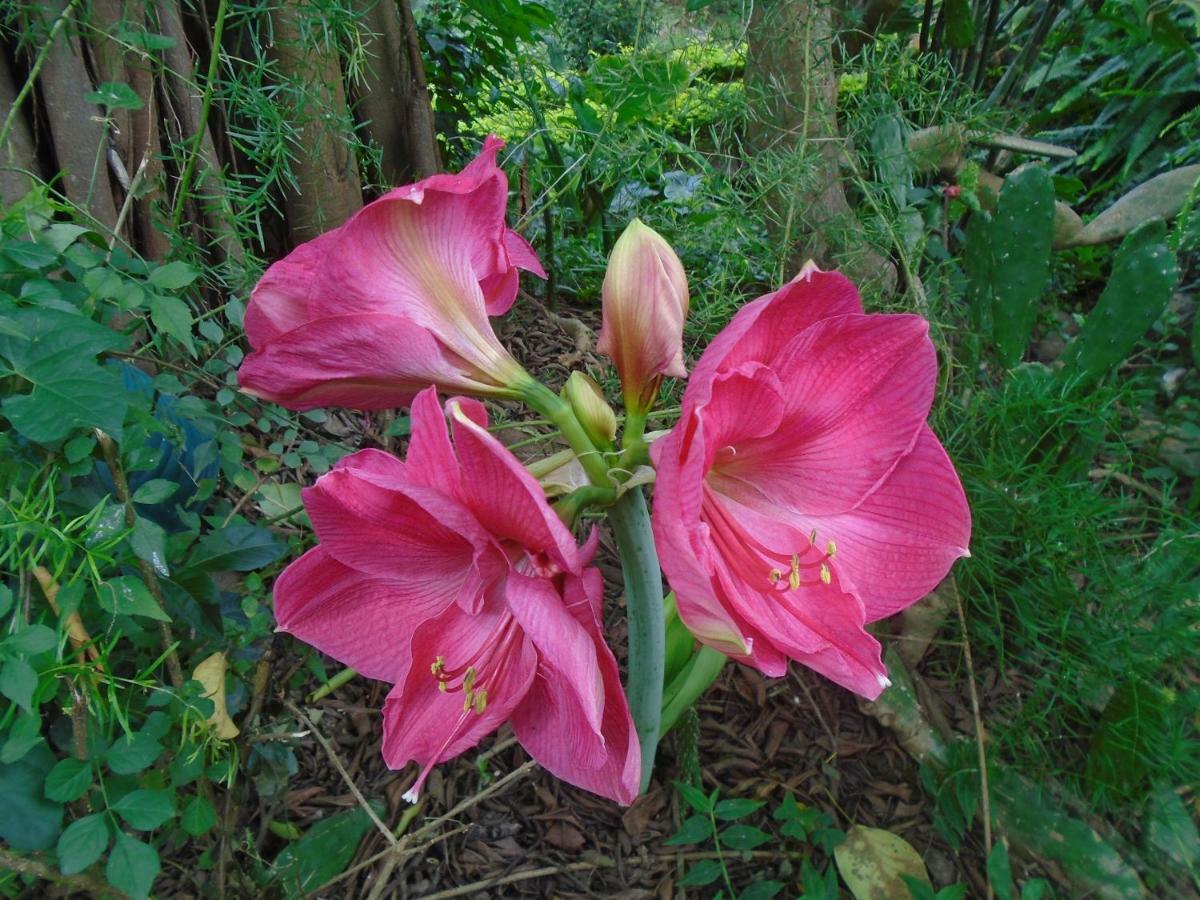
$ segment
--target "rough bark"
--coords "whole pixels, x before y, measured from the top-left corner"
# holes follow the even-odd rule
[[[83,98],[92,87],[84,61],[80,43],[69,26],[58,34],[39,76],[39,84],[46,109],[58,167],[63,174],[58,187],[70,201],[88,212],[103,227],[111,232],[115,226],[117,215],[104,157],[107,139],[99,108]],[[47,11],[52,18],[60,15],[67,5],[61,0],[47,5]]]
[[[21,110],[5,143],[0,149],[0,203],[11,204],[22,197],[37,184],[40,173],[35,145],[29,124]],[[5,54],[0,53],[0,109],[6,115],[12,108],[20,89]]]
[[[407,27],[396,0],[356,0],[356,8],[370,35],[365,38],[370,61],[370,75],[365,84],[356,85],[355,112],[370,139],[382,148],[381,175],[386,184],[397,184],[434,173],[437,169],[436,141],[432,129],[431,111],[422,116],[421,103],[428,110],[429,100],[427,89],[420,93],[411,61]]]
[[[416,136],[411,147],[416,174],[424,177],[438,172],[442,169],[436,139],[436,128],[434,123],[432,99],[426,78],[423,60],[421,56],[417,30],[412,12],[410,0],[397,0],[401,16],[408,53],[408,61],[413,80],[413,89],[408,96],[408,112],[412,133]]]
[[[766,197],[786,259],[786,274],[793,273],[810,258],[823,267],[839,267],[857,281],[885,292],[895,287],[896,267],[866,241],[860,224],[848,202],[842,185],[841,162],[844,149],[836,121],[837,78],[832,52],[834,34],[830,7],[821,0],[763,0],[755,5],[750,24],[746,79],[751,115],[747,138],[751,149],[758,154],[775,158],[784,174]]]
[[[296,96],[306,98],[308,106],[295,110],[295,119],[301,123],[293,166],[297,189],[286,193],[285,200],[291,233],[296,242],[307,240],[345,221],[362,203],[360,180],[352,147],[332,126],[350,120],[339,61],[333,49],[314,40],[303,28],[303,12],[296,0],[287,0],[272,10],[271,15],[275,41],[273,49],[278,61],[281,76],[297,85]]]

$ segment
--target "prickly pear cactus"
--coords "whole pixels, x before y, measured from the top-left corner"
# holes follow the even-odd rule
[[[1064,376],[1086,383],[1102,377],[1128,356],[1135,346],[1163,312],[1175,286],[1178,275],[1176,260],[1166,241],[1166,225],[1159,219],[1138,227],[1125,238],[1115,255],[1112,272],[1103,292],[1076,339],[1068,347],[1064,354]]]
[[[1037,314],[1037,305],[1048,280],[1055,211],[1055,198],[1051,177],[1043,167],[1030,165],[1022,168],[1006,178],[995,210],[989,218],[977,212],[968,223],[963,261],[968,280],[968,291],[975,324],[982,336],[990,333],[998,360],[1007,368],[1019,362],[1028,343]]]

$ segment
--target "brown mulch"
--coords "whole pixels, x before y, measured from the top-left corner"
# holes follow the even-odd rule
[[[380,878],[388,879],[376,896],[402,898],[613,897],[709,897],[720,887],[683,889],[676,885],[692,861],[713,854],[711,844],[680,848],[664,845],[689,814],[671,783],[686,778],[682,739],[672,734],[662,744],[652,790],[627,809],[566,785],[535,766],[495,788],[530,759],[505,728],[475,751],[437,768],[427,783],[421,810],[405,831],[408,836],[489,788],[495,792],[435,826],[401,855],[385,854],[390,842],[374,827],[359,846],[348,876],[319,890],[314,897],[370,897]],[[777,836],[752,854],[726,853],[733,884],[738,890],[761,878],[784,881],[783,898],[803,893],[800,874],[805,858],[822,869],[834,861],[810,844],[780,837],[770,813],[789,792],[802,804],[822,810],[844,831],[856,823],[885,829],[905,838],[924,858],[935,887],[962,881],[972,896],[985,896],[983,850],[975,833],[957,853],[934,829],[932,801],[920,788],[917,766],[890,733],[858,709],[855,696],[798,666],[784,679],[767,679],[745,667],[729,666],[700,702],[696,750],[703,788],[723,797],[764,800],[766,805],[744,821]],[[357,679],[307,710],[363,796],[387,804],[381,820],[393,830],[410,807],[400,796],[414,779],[415,765],[396,773],[386,769],[380,756],[380,709],[387,686]],[[303,828],[359,802],[321,744],[310,735],[291,741],[300,768],[278,799],[239,811],[239,833],[255,837],[251,851],[268,861],[286,844],[266,827],[272,818]],[[579,324],[597,329],[598,310],[563,312],[568,323],[522,299],[516,314],[500,322],[501,338],[532,371],[557,388],[571,368],[601,369]],[[274,733],[304,731],[282,704],[289,677],[299,667],[298,647],[283,640],[258,731]],[[619,570],[610,546],[602,544],[599,563],[605,576],[610,643],[621,660],[625,641]],[[938,691],[954,724],[971,721],[966,699]],[[290,700],[303,706],[303,696],[292,690]],[[237,896],[235,875],[229,893]]]

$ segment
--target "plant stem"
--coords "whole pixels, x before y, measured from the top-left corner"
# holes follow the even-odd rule
[[[616,495],[614,488],[597,485],[585,485],[575,490],[553,503],[553,509],[569,528],[573,527],[579,516],[587,506],[612,504]]]
[[[351,681],[358,673],[352,668],[345,668],[328,679],[329,680],[312,692],[308,698],[310,704],[314,703]]]
[[[661,718],[659,738],[666,735],[677,722],[679,718],[713,682],[723,669],[727,659],[725,655],[705,645],[701,645],[697,651],[664,692],[664,705]]]
[[[665,628],[662,582],[647,506],[639,487],[625,493],[607,513],[622,563],[625,587],[628,622],[628,675],[626,691],[633,720],[638,734],[642,758],[641,792],[647,791],[652,773],[660,730],[664,674]]]
[[[177,187],[176,199],[173,205],[171,231],[178,231],[186,201],[203,143],[203,137],[207,127],[212,103],[214,88],[218,72],[219,58],[228,4],[227,0],[219,0],[212,36],[212,43],[199,115],[192,147]]]
[[[545,417],[557,427],[574,451],[590,480],[595,485],[608,486],[610,482],[608,466],[602,455],[594,446],[574,414],[569,404],[540,382],[533,381],[521,391],[521,398],[530,406]]]

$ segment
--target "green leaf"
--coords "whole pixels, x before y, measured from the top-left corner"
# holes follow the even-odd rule
[[[183,300],[169,295],[156,294],[151,296],[150,305],[151,318],[155,326],[162,332],[174,338],[186,348],[191,356],[195,355],[192,333],[193,316],[191,310]]]
[[[765,802],[746,799],[735,798],[718,802],[714,811],[716,818],[725,821],[733,821],[750,814],[763,806]]]
[[[135,576],[119,576],[99,585],[98,599],[102,608],[115,614],[141,616],[161,621],[170,621],[170,617],[162,610],[141,579]]]
[[[685,875],[677,884],[682,887],[699,887],[713,883],[722,876],[722,866],[719,860],[704,859],[696,862],[688,869]]]
[[[105,759],[110,769],[116,774],[134,774],[147,768],[155,762],[162,751],[162,746],[158,739],[144,732],[138,732],[131,736],[121,734],[107,749]]]
[[[288,548],[266,529],[245,525],[233,525],[223,529],[211,532],[200,539],[189,561],[189,567],[210,571],[230,570],[235,571],[249,571],[260,568],[280,558]]]
[[[10,240],[0,245],[0,253],[10,261],[23,268],[36,271],[52,265],[59,261],[59,256],[52,250],[34,242],[22,240]]]
[[[720,834],[721,846],[740,851],[754,849],[769,841],[772,837],[760,829],[749,825],[737,824],[725,828]]]
[[[93,769],[90,761],[73,758],[67,758],[58,762],[46,777],[45,786],[45,794],[49,799],[64,802],[71,802],[80,798],[85,794],[93,782]]]
[[[136,92],[127,84],[120,82],[106,82],[99,85],[97,90],[86,93],[85,98],[88,102],[103,106],[109,109],[116,109],[137,110],[142,108],[143,102]]]
[[[272,866],[272,875],[281,882],[286,889],[298,892],[311,890],[341,873],[349,863],[363,837],[372,825],[370,818],[361,808],[338,813],[310,827],[302,837],[284,848],[277,856]],[[383,805],[373,801],[372,805],[380,814],[383,810]]]
[[[166,533],[163,528],[151,520],[138,516],[135,520],[134,528],[130,537],[130,546],[136,556],[150,563],[157,574],[164,577],[169,576],[170,572],[167,564]]]
[[[40,716],[35,711],[25,711],[19,714],[9,731],[8,739],[0,753],[0,763],[12,763],[21,760],[36,746],[42,743]]]
[[[199,274],[197,270],[183,262],[176,261],[155,268],[150,272],[148,280],[153,287],[164,290],[178,290],[188,286],[194,282]]]
[[[0,616],[6,615],[12,607],[13,603],[13,595],[11,590],[7,585],[0,584]]]
[[[714,807],[712,800],[700,790],[685,783],[676,781],[674,783],[681,797],[697,812],[707,814],[713,811]]]
[[[945,0],[943,11],[945,18],[945,37],[947,46],[956,49],[966,49],[972,47],[975,41],[975,28],[973,14],[969,0]]]
[[[112,807],[131,828],[144,831],[153,830],[175,816],[174,795],[173,791],[142,789],[133,791],[119,799]]]
[[[999,900],[1012,900],[1014,893],[1014,887],[1012,873],[1007,846],[1004,841],[997,841],[987,858],[987,872],[989,885],[994,891]]]
[[[50,224],[37,235],[39,242],[52,248],[56,253],[61,254],[72,244],[83,235],[88,233],[89,229],[83,226],[64,222]]]
[[[140,485],[133,494],[132,499],[135,503],[152,505],[161,503],[177,493],[179,486],[176,482],[168,479],[152,479]]]
[[[201,796],[194,796],[184,808],[181,819],[181,826],[185,832],[194,837],[202,835],[209,831],[216,823],[216,814],[208,800]]]
[[[65,875],[72,875],[87,869],[101,856],[108,847],[109,841],[109,830],[103,813],[84,816],[74,821],[64,830],[57,843],[57,855],[61,872]]]
[[[1179,795],[1171,786],[1163,784],[1155,788],[1150,796],[1146,816],[1146,837],[1149,845],[1166,856],[1179,870],[1187,870],[1195,874],[1200,867],[1200,832]]]
[[[32,711],[32,698],[38,684],[38,674],[26,661],[18,659],[11,659],[6,661],[0,669],[0,692],[18,706],[27,711]]]
[[[90,434],[85,434],[67,441],[64,445],[63,450],[64,455],[68,462],[72,464],[77,463],[90,456],[96,445],[96,439]]]
[[[34,748],[18,762],[0,765],[0,836],[13,850],[26,851],[47,849],[53,846],[62,830],[63,805],[47,800],[43,793],[44,780],[56,761],[49,748],[43,744]]]
[[[787,886],[782,882],[770,880],[754,882],[738,893],[738,900],[769,900],[779,894]]]
[[[688,818],[677,832],[664,842],[669,846],[677,846],[701,843],[711,837],[713,833],[712,822],[706,814],[697,814]]]
[[[106,876],[110,884],[129,895],[134,900],[146,900],[161,867],[158,852],[150,845],[119,832],[106,866]]]
[[[54,630],[46,626],[38,624],[33,624],[6,638],[0,644],[0,649],[10,653],[18,653],[26,655],[35,655],[49,650],[55,647],[57,643],[57,635]]]

